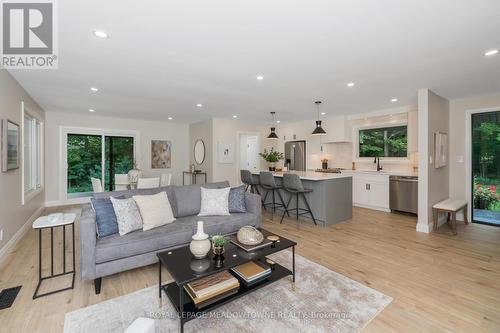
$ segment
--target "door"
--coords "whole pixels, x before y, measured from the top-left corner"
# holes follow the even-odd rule
[[[471,115],[471,139],[472,187],[472,221],[478,223],[500,226],[500,110],[495,112],[477,113]]]
[[[240,169],[250,170],[251,171],[257,171],[259,168],[259,154],[258,156],[259,149],[258,144],[259,146],[259,137],[256,135],[241,134],[240,137]]]

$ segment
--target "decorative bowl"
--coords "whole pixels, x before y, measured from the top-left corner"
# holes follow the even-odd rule
[[[264,238],[263,234],[253,226],[245,226],[241,228],[240,229],[237,234],[237,239],[239,243],[246,245],[255,245],[259,244],[263,242]]]

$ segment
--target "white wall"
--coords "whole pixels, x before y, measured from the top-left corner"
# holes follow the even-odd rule
[[[60,192],[61,173],[60,156],[61,151],[60,130],[61,126],[126,130],[133,130],[139,133],[140,148],[137,155],[141,157],[137,162],[143,171],[145,177],[158,176],[162,173],[172,173],[172,184],[182,184],[182,171],[188,170],[189,160],[189,125],[169,122],[151,121],[111,117],[103,117],[93,114],[84,115],[69,113],[46,112],[46,119],[46,194],[45,198],[48,203],[64,200]],[[151,140],[170,140],[172,145],[171,169],[151,169]]]
[[[419,163],[418,212],[418,216],[417,231],[428,232],[432,231],[432,206],[436,203],[449,197],[449,165],[438,169],[434,167],[434,132],[449,133],[449,101],[427,89],[419,89],[418,94],[419,144],[420,159]]]
[[[466,142],[465,133],[468,129],[466,127],[466,115],[467,111],[472,111],[482,109],[495,109],[500,112],[500,91],[499,93],[490,95],[478,96],[462,99],[450,100],[450,135],[449,139],[450,145],[450,178],[449,187],[450,197],[464,199],[467,197],[466,186],[466,167],[465,152],[466,146],[470,145],[470,142]]]
[[[44,190],[22,206],[22,173],[21,168],[5,172],[0,172],[0,229],[3,229],[3,239],[0,243],[0,256],[6,251],[8,242],[10,246],[21,234],[23,230],[28,230],[22,228],[31,217],[38,214],[43,206],[44,200]],[[21,102],[24,101],[25,107],[36,113],[43,119],[45,112],[28,94],[6,70],[0,68],[0,119],[8,119],[20,125],[21,127]]]

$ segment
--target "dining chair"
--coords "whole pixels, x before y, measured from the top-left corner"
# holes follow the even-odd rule
[[[128,188],[129,183],[128,174],[115,174],[115,191],[127,190]]]
[[[92,186],[93,190],[94,193],[101,192],[103,192],[103,189],[102,184],[100,179],[91,177]]]
[[[146,189],[155,188],[159,187],[160,183],[160,177],[156,177],[152,178],[139,178],[138,181],[137,185],[137,189]]]
[[[164,173],[160,175],[160,185],[161,187],[168,186],[172,183],[171,182],[172,174],[166,173]]]

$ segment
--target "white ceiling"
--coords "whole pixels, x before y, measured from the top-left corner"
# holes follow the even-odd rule
[[[59,70],[10,71],[46,111],[88,113],[89,108],[95,108],[95,114],[163,120],[172,115],[174,121],[191,122],[212,117],[230,117],[235,114],[241,119],[251,121],[270,121],[269,111],[276,111],[278,120],[286,121],[315,117],[314,100],[323,100],[322,110],[330,114],[349,114],[416,103],[416,89],[427,87],[448,98],[457,98],[500,91],[500,55],[486,57],[482,54],[489,49],[500,48],[500,0],[353,0],[349,1],[241,0],[171,0],[167,1],[149,0],[65,0],[59,2]],[[94,28],[109,32],[110,38],[104,41],[92,35]],[[89,92],[92,85],[100,88],[98,93]],[[345,86],[351,80],[357,84],[352,89]],[[400,100],[396,103],[389,102],[392,96]],[[196,108],[196,103],[203,103],[203,109]],[[265,80],[255,80],[260,73]]]

